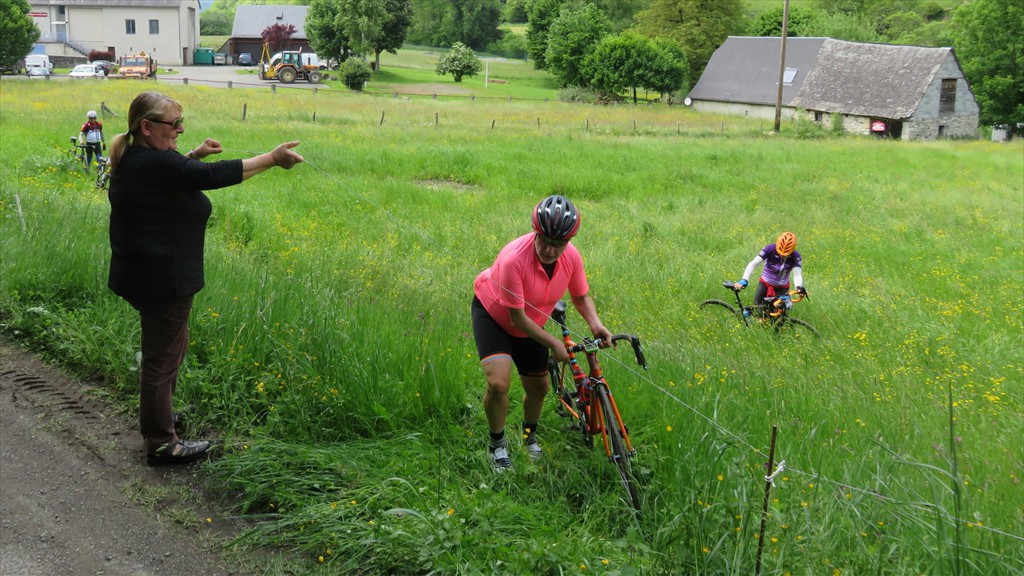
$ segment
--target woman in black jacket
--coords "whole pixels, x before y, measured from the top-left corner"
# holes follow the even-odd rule
[[[111,254],[109,288],[140,312],[142,335],[142,357],[140,391],[140,425],[150,465],[191,463],[207,454],[210,442],[181,440],[175,432],[171,400],[188,343],[188,322],[193,296],[204,287],[203,259],[206,224],[211,213],[211,201],[202,191],[231,186],[274,166],[290,169],[304,158],[293,150],[299,141],[283,143],[269,152],[242,160],[202,162],[205,157],[223,152],[219,141],[209,138],[183,156],[177,150],[177,138],[185,132],[181,105],[166,95],[147,91],[136,96],[129,109],[129,131],[115,137],[110,147],[110,230]]]

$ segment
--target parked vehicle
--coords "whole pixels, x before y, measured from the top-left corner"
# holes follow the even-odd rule
[[[45,54],[30,54],[25,57],[25,69],[41,67],[46,69],[48,73],[52,73],[53,65],[49,58],[49,56]]]
[[[51,74],[50,74],[49,70],[43,67],[35,67],[27,69],[27,75],[29,79],[40,78],[44,79],[48,79]]]
[[[225,65],[227,61],[226,54],[218,52],[214,54],[213,59],[213,65]]]
[[[157,71],[157,61],[144,52],[133,55],[120,58],[118,74],[111,77],[120,78],[137,78],[141,79],[152,78],[156,79]]]
[[[71,78],[104,78],[105,76],[103,70],[92,64],[79,64],[67,75]]]
[[[268,44],[264,44],[259,67],[260,78],[264,80],[278,80],[283,83],[292,83],[299,79],[315,84],[320,83],[324,76],[319,68],[319,61],[316,54],[293,51],[279,52],[270,57]]]
[[[105,76],[109,76],[113,63],[108,60],[96,60],[90,63],[102,70]]]
[[[0,70],[0,74],[19,74],[26,73],[27,71],[24,64],[24,60],[23,58],[9,67],[4,67]]]
[[[240,53],[237,58],[237,64],[240,66],[251,66],[255,64],[251,53]]]

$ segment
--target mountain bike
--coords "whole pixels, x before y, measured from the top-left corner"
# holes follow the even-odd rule
[[[101,189],[106,189],[109,182],[110,175],[109,172],[108,162],[106,157],[99,156],[97,159],[97,167],[96,188]]]
[[[736,306],[718,299],[709,299],[702,302],[699,307],[703,310],[726,310],[730,316],[736,317],[744,326],[760,325],[770,329],[777,334],[791,334],[795,336],[807,336],[820,337],[819,333],[812,325],[805,321],[791,316],[792,305],[810,297],[806,293],[793,290],[785,294],[773,297],[765,297],[761,305],[744,306],[740,297],[740,290],[736,289],[732,281],[724,281],[723,287],[733,292],[736,299]]]
[[[68,151],[70,162],[71,160],[72,165],[77,164],[85,169],[89,168],[86,162],[86,144],[78,144],[78,137],[70,137],[70,141],[72,146]]]
[[[553,395],[557,400],[556,411],[560,416],[575,420],[571,428],[581,431],[586,446],[593,447],[596,435],[602,438],[606,456],[615,466],[632,508],[640,513],[641,505],[635,484],[631,460],[636,453],[609,386],[603,375],[598,358],[598,350],[612,345],[586,338],[579,344],[573,341],[565,321],[566,303],[561,300],[556,306],[551,316],[561,327],[562,337],[569,355],[569,361],[561,364],[552,358],[548,358],[548,369]],[[632,346],[638,364],[647,370],[647,364],[639,338],[635,335],[617,334],[611,337],[611,343],[627,339]],[[585,373],[576,358],[576,353],[584,353],[589,370]]]

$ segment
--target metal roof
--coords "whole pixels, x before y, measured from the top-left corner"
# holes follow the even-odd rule
[[[291,38],[296,39],[307,39],[304,27],[309,6],[281,5],[247,5],[239,4],[236,8],[235,17],[231,34],[231,38],[261,38],[262,32],[268,27],[278,23],[286,25],[291,24],[295,26],[296,32]]]

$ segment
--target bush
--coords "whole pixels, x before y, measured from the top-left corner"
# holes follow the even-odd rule
[[[372,76],[372,71],[369,65],[359,58],[350,58],[343,63],[339,68],[342,81],[350,90],[361,91],[366,83]]]
[[[460,42],[456,42],[448,53],[441,56],[437,64],[436,71],[437,75],[444,75],[451,74],[455,82],[461,82],[464,77],[471,77],[476,75],[483,67],[480,61],[476,56],[472,49]]]
[[[558,100],[566,102],[592,104],[598,100],[598,94],[590,88],[571,86],[558,91]]]
[[[110,51],[96,50],[91,50],[88,55],[88,61],[93,62],[99,60],[104,60],[113,62],[115,59],[114,53]]]
[[[526,60],[528,55],[527,46],[527,41],[525,36],[514,34],[506,34],[502,38],[487,45],[486,51],[492,54],[512,59]]]

